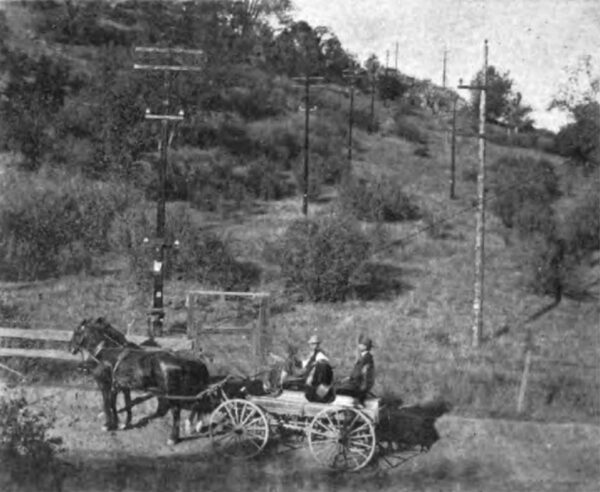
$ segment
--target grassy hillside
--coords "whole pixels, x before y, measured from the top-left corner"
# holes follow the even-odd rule
[[[340,376],[349,371],[353,361],[356,338],[363,332],[374,338],[378,394],[392,393],[409,401],[443,396],[454,404],[456,413],[516,417],[516,402],[526,347],[534,353],[523,419],[599,421],[600,408],[599,363],[598,251],[579,265],[578,289],[566,291],[557,304],[554,297],[534,294],[527,284],[528,271],[524,267],[525,243],[488,209],[486,228],[484,342],[479,350],[471,350],[477,140],[468,134],[469,122],[461,116],[463,135],[457,139],[456,200],[449,200],[450,148],[447,113],[434,114],[404,101],[375,101],[376,132],[368,134],[370,98],[365,92],[357,94],[351,175],[406,199],[419,210],[416,219],[393,221],[359,221],[359,226],[376,244],[345,303],[312,302],[287,291],[272,245],[301,217],[303,115],[297,111],[302,97],[289,78],[242,64],[233,66],[217,84],[206,84],[206,105],[216,108],[197,110],[173,139],[168,179],[170,217],[181,233],[180,269],[165,284],[168,330],[185,322],[185,294],[189,289],[216,288],[207,275],[210,265],[194,278],[188,264],[200,264],[206,231],[213,233],[232,255],[230,265],[250,265],[257,276],[239,288],[271,292],[272,352],[281,354],[289,342],[303,347],[310,333],[319,332]],[[69,270],[59,261],[56,276],[43,281],[1,285],[0,320],[3,325],[72,329],[84,317],[105,316],[123,331],[144,333],[152,288],[138,270],[148,271],[150,262],[139,250],[155,216],[156,180],[156,135],[144,129],[142,112],[117,130],[114,141],[107,137],[114,114],[101,113],[105,124],[88,128],[98,113],[77,112],[96,92],[66,96],[66,115],[77,115],[69,124],[80,132],[73,140],[38,171],[14,179],[9,165],[2,179],[3,199],[15,207],[29,199],[34,217],[16,212],[13,226],[38,219],[35,191],[51,192],[48,210],[62,210],[77,240],[65,243],[55,256],[66,263],[83,251],[81,263]],[[345,183],[348,99],[333,82],[313,94],[317,111],[311,114],[311,172],[309,217],[339,216]],[[487,160],[491,167],[502,156],[526,156],[549,161],[559,178],[562,198],[551,206],[558,217],[565,217],[584,192],[597,193],[597,174],[583,175],[564,165],[559,157],[536,150],[488,143]],[[61,49],[92,73],[102,73],[98,60],[83,63],[94,48],[62,45]],[[120,96],[139,96],[118,74],[104,84],[124,89]],[[147,144],[131,163],[121,156],[140,142]],[[35,362],[11,360],[10,364],[35,374]],[[216,371],[230,363],[225,356],[210,369]],[[489,189],[489,208],[498,197]],[[223,352],[208,342],[206,352]],[[11,41],[29,47],[27,40],[15,38]],[[19,167],[13,153],[6,161]],[[61,212],[42,216],[50,222]],[[257,104],[265,94],[269,104]]]
[[[324,346],[334,359],[336,374],[342,374],[351,368],[356,337],[363,331],[374,337],[378,393],[395,393],[408,401],[441,396],[450,399],[459,413],[516,416],[516,400],[527,339],[532,341],[534,358],[527,396],[526,417],[566,420],[597,420],[599,411],[597,371],[599,361],[597,283],[591,288],[589,300],[565,298],[556,306],[551,298],[529,294],[523,284],[514,246],[507,244],[504,226],[491,213],[487,216],[484,323],[484,345],[477,351],[470,349],[473,285],[474,182],[464,179],[476,165],[476,141],[464,137],[458,145],[457,200],[448,200],[448,148],[444,132],[432,127],[438,123],[431,115],[419,115],[421,128],[428,134],[430,158],[413,155],[418,145],[391,135],[358,132],[354,173],[383,175],[407,189],[429,213],[424,220],[384,225],[386,245],[373,259],[383,280],[395,279],[394,290],[368,302],[359,298],[342,303],[295,303],[283,295],[277,267],[266,260],[263,253],[266,243],[282,234],[287,224],[300,216],[300,197],[273,202],[257,202],[258,213],[240,211],[229,218],[207,213],[196,216],[199,222],[211,222],[234,243],[237,254],[264,266],[262,282],[256,289],[273,293],[274,352],[280,354],[288,341],[302,346],[310,333],[316,330],[324,339]],[[28,325],[70,329],[83,317],[105,315],[120,328],[143,332],[149,292],[141,292],[118,271],[121,263],[113,257],[111,265],[118,270],[111,274],[63,278],[43,284],[3,291],[8,304],[18,308],[14,317]],[[186,289],[202,287],[196,283],[170,281],[165,287],[169,324],[185,319],[183,305]],[[335,206],[335,189],[325,191],[326,199],[310,205],[310,215],[329,214]],[[488,145],[489,162],[506,153],[519,153],[523,150]],[[560,168],[561,163],[552,156],[547,156]],[[591,273],[597,278],[597,265]]]

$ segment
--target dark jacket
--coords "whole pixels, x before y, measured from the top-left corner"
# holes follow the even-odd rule
[[[363,393],[370,391],[374,384],[374,360],[372,355],[370,352],[366,352],[358,358],[351,372],[349,379],[350,386],[354,389]]]

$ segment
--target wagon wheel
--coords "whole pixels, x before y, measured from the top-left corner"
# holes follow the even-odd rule
[[[370,419],[364,413],[352,408],[329,408],[318,413],[311,422],[307,430],[310,449],[316,460],[332,468],[345,471],[354,471],[363,468],[373,457],[376,447],[375,429]]]
[[[212,412],[210,420],[210,434],[213,446],[218,453],[235,459],[246,459],[256,456],[263,450],[267,443],[269,435],[269,426],[264,412],[257,405],[242,399],[231,399],[223,402]]]

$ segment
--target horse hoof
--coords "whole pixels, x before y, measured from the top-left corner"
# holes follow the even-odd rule
[[[102,427],[102,430],[106,432],[114,431],[115,429],[115,427],[114,426],[110,426],[106,424],[105,423]]]
[[[127,430],[130,426],[130,424],[123,423],[119,425],[119,430]]]
[[[173,446],[177,444],[178,440],[175,440],[171,438],[169,438],[167,442],[168,447],[169,446]]]

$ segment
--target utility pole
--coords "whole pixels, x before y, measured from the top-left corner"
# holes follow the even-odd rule
[[[482,85],[469,86],[460,84],[459,88],[463,89],[480,90],[479,123],[479,133],[478,137],[479,149],[479,165],[477,185],[477,205],[476,222],[475,245],[475,273],[474,292],[473,311],[474,317],[472,331],[472,343],[473,347],[478,347],[481,343],[483,323],[483,302],[484,264],[484,243],[485,221],[485,152],[486,148],[485,137],[486,100],[487,82],[488,50],[488,43],[485,39],[484,46],[484,55],[483,76]]]
[[[458,97],[456,94],[453,99],[452,124],[451,147],[451,155],[450,178],[450,199],[455,199],[455,169],[456,141],[456,123],[457,103]]]
[[[375,110],[375,93],[376,71],[371,69],[369,72],[369,80],[371,88],[370,111],[370,122],[369,133],[373,133],[375,127],[374,123],[375,113],[374,108]]]
[[[304,163],[303,178],[304,182],[303,190],[302,213],[307,217],[308,211],[309,172],[309,132],[310,110],[310,87],[312,82],[323,81],[325,77],[309,76],[308,73],[303,77],[291,78],[296,81],[301,81],[304,83],[305,95],[304,94],[305,110],[304,149]]]
[[[448,51],[446,48],[443,53],[443,64],[442,83],[442,87],[445,88],[446,88],[446,77],[447,57]]]
[[[343,70],[343,78],[349,82],[350,88],[350,103],[348,124],[349,128],[348,133],[348,166],[347,170],[346,177],[349,177],[352,171],[352,148],[353,144],[352,140],[353,120],[354,95],[355,83],[358,77],[359,77],[359,73],[354,69],[348,70]]]
[[[398,68],[398,58],[399,44],[400,43],[396,42],[395,47],[395,69],[397,72]]]
[[[184,120],[184,113],[182,109],[176,114],[170,114],[170,101],[171,75],[174,73],[202,71],[201,66],[178,63],[175,59],[188,55],[194,56],[203,55],[203,51],[172,48],[144,47],[135,47],[135,54],[142,57],[147,56],[159,55],[163,60],[162,64],[150,63],[133,63],[134,70],[163,73],[163,99],[162,112],[158,114],[153,114],[148,107],[145,113],[145,120],[159,120],[161,124],[159,176],[159,189],[157,203],[156,228],[156,238],[153,242],[154,254],[153,268],[152,270],[154,279],[152,308],[149,314],[149,337],[161,336],[164,322],[164,278],[165,250],[173,246],[166,243],[165,233],[166,203],[166,176],[168,161],[168,146],[169,124]],[[179,245],[176,240],[175,246]]]

